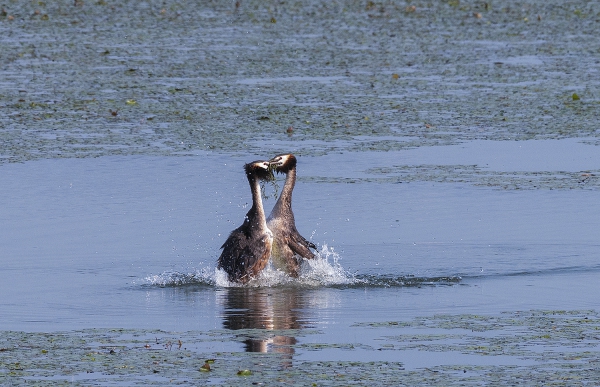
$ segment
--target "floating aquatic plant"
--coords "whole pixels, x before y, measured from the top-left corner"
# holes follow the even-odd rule
[[[267,180],[261,182],[261,194],[263,199],[268,199],[272,197],[277,198],[279,195],[279,186],[275,177],[276,165],[272,164],[269,164],[268,171],[268,176]],[[273,194],[267,194],[267,190],[266,188],[267,184],[270,184],[274,191]]]
[[[268,331],[264,329],[223,330],[175,333],[156,330],[132,329],[94,329],[53,333],[0,331],[0,384],[13,385],[30,384],[117,385],[162,385],[169,379],[169,384],[187,386],[207,384],[208,380],[230,386],[245,386],[257,375],[266,386],[283,384],[345,386],[350,385],[397,385],[399,380],[405,385],[443,385],[448,386],[479,385],[488,381],[495,385],[596,385],[599,379],[596,365],[600,360],[598,337],[600,318],[594,310],[544,310],[538,311],[509,312],[486,316],[467,314],[418,317],[404,321],[360,322],[349,329],[369,329],[371,337],[381,330],[382,338],[371,343],[355,342],[322,342],[317,338],[302,343],[303,338],[320,334],[311,330]],[[211,352],[209,348],[224,341],[230,341],[234,331],[241,343],[249,337],[274,334],[300,338],[299,343],[289,346],[295,352],[271,353],[234,352]],[[145,344],[185,341],[189,349],[169,349],[153,345],[147,349]],[[440,365],[431,365],[427,359],[427,353],[437,354]],[[340,353],[356,358],[348,362],[335,359]],[[371,354],[386,356],[388,360],[370,361]],[[318,360],[308,360],[305,353],[318,354]],[[408,364],[398,359],[415,359]],[[414,351],[421,354],[415,358]]]

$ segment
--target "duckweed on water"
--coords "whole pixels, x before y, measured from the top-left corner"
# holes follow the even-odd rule
[[[363,171],[375,177],[350,178],[301,177],[299,180],[321,182],[358,183],[362,182],[377,183],[407,183],[421,181],[429,181],[443,183],[464,183],[509,190],[554,189],[582,189],[595,190],[600,188],[600,170],[589,170],[577,172],[559,171],[519,171],[513,172],[488,170],[474,165],[402,165],[398,166],[373,168]]]
[[[256,383],[267,385],[307,384],[331,386],[360,385],[481,385],[482,380],[491,385],[510,384],[576,386],[600,383],[600,319],[596,311],[534,311],[505,313],[493,316],[461,315],[444,315],[405,321],[362,323],[356,325],[397,333],[383,337],[381,348],[374,348],[359,344],[295,344],[295,352],[332,350],[359,351],[364,359],[357,361],[319,361],[297,360],[289,353],[209,352],[202,345],[221,340],[232,331],[170,333],[161,331],[98,329],[71,332],[49,333],[1,332],[0,337],[0,385],[94,385],[115,384],[140,385],[189,385],[208,384],[234,386]],[[440,365],[408,368],[400,361],[371,361],[368,354],[383,351],[392,359],[407,358],[415,351],[447,353],[447,359]],[[180,342],[185,343],[180,347],[167,344]],[[302,332],[288,332],[298,338]],[[469,356],[452,359],[458,353]],[[239,334],[253,336],[249,330]]]
[[[140,2],[78,1],[74,2],[8,2],[1,7],[0,33],[4,55],[0,56],[0,161],[15,162],[41,158],[144,154],[157,155],[193,154],[200,150],[248,153],[273,153],[293,149],[296,153],[317,155],[334,151],[399,150],[407,147],[440,145],[476,139],[512,140],[587,137],[596,144],[600,135],[597,125],[600,106],[596,82],[597,57],[600,50],[597,3],[586,1],[535,0],[494,3],[470,0],[417,3],[402,1],[348,1],[344,2],[300,1],[185,2],[151,0]]]

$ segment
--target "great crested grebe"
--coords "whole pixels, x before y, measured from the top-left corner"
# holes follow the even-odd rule
[[[273,176],[269,161],[255,161],[244,165],[244,168],[251,188],[253,205],[246,215],[244,222],[241,226],[231,232],[228,238],[222,246],[223,251],[218,260],[218,268],[227,271],[229,281],[234,282],[245,283],[255,276],[267,265],[271,252],[273,240],[273,235],[267,226],[261,195],[260,181],[268,180]]]
[[[276,172],[286,174],[286,180],[280,196],[267,220],[267,226],[273,234],[273,245],[271,254],[273,261],[273,265],[277,268],[282,270],[292,277],[298,277],[301,258],[312,259],[316,257],[310,250],[310,248],[316,249],[315,245],[300,235],[296,228],[294,215],[292,209],[292,192],[294,188],[296,180],[296,166],[297,162],[296,157],[292,154],[282,154],[276,156],[269,161],[275,168]]]

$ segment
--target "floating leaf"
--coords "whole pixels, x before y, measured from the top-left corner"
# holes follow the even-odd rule
[[[200,367],[200,371],[203,372],[207,372],[211,371],[211,368],[209,363],[207,362],[202,366]]]
[[[252,375],[252,372],[250,370],[246,369],[242,370],[241,370],[237,372],[237,375],[240,376],[248,376]]]
[[[129,105],[136,105],[137,103],[136,101],[132,99],[128,99],[127,101],[126,99],[126,103]]]
[[[276,23],[276,19],[273,17],[271,17],[270,22],[272,23]]]
[[[399,75],[397,73],[393,73],[395,74],[392,74],[392,78],[394,79],[398,79],[399,77]]]
[[[578,95],[579,94],[573,93],[572,97],[573,101],[577,101],[581,99],[580,98]]]

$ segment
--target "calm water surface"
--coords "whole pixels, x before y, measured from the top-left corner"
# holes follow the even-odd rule
[[[215,262],[228,232],[239,225],[251,200],[241,165],[261,156],[235,157],[205,152],[194,157],[108,157],[96,159],[43,160],[2,166],[0,192],[6,204],[0,211],[3,269],[0,273],[2,330],[52,331],[99,327],[149,328],[178,331],[228,329],[315,329],[320,333],[297,338],[284,336],[273,339],[213,344],[223,350],[256,350],[279,343],[373,343],[379,336],[356,323],[401,320],[438,314],[495,314],[505,311],[540,309],[592,309],[598,306],[600,264],[597,222],[600,206],[595,189],[505,189],[466,183],[424,181],[404,183],[377,179],[369,163],[419,165],[434,163],[437,152],[449,153],[460,162],[461,157],[485,159],[490,149],[541,145],[535,142],[510,143],[492,142],[379,154],[341,154],[319,157],[299,157],[299,181],[293,196],[298,229],[320,246],[320,259],[306,267],[301,280],[292,281],[271,271],[249,288],[230,287],[215,270]],[[571,167],[578,169],[598,148],[573,141],[547,141],[547,145],[577,152]],[[323,351],[319,356],[336,359],[357,356],[340,351]],[[495,173],[501,170],[502,160],[490,157],[489,164],[497,163]],[[329,178],[333,176],[357,179],[349,182]],[[484,152],[474,153],[471,149],[484,146]],[[267,209],[275,203],[272,198],[265,201]]]

